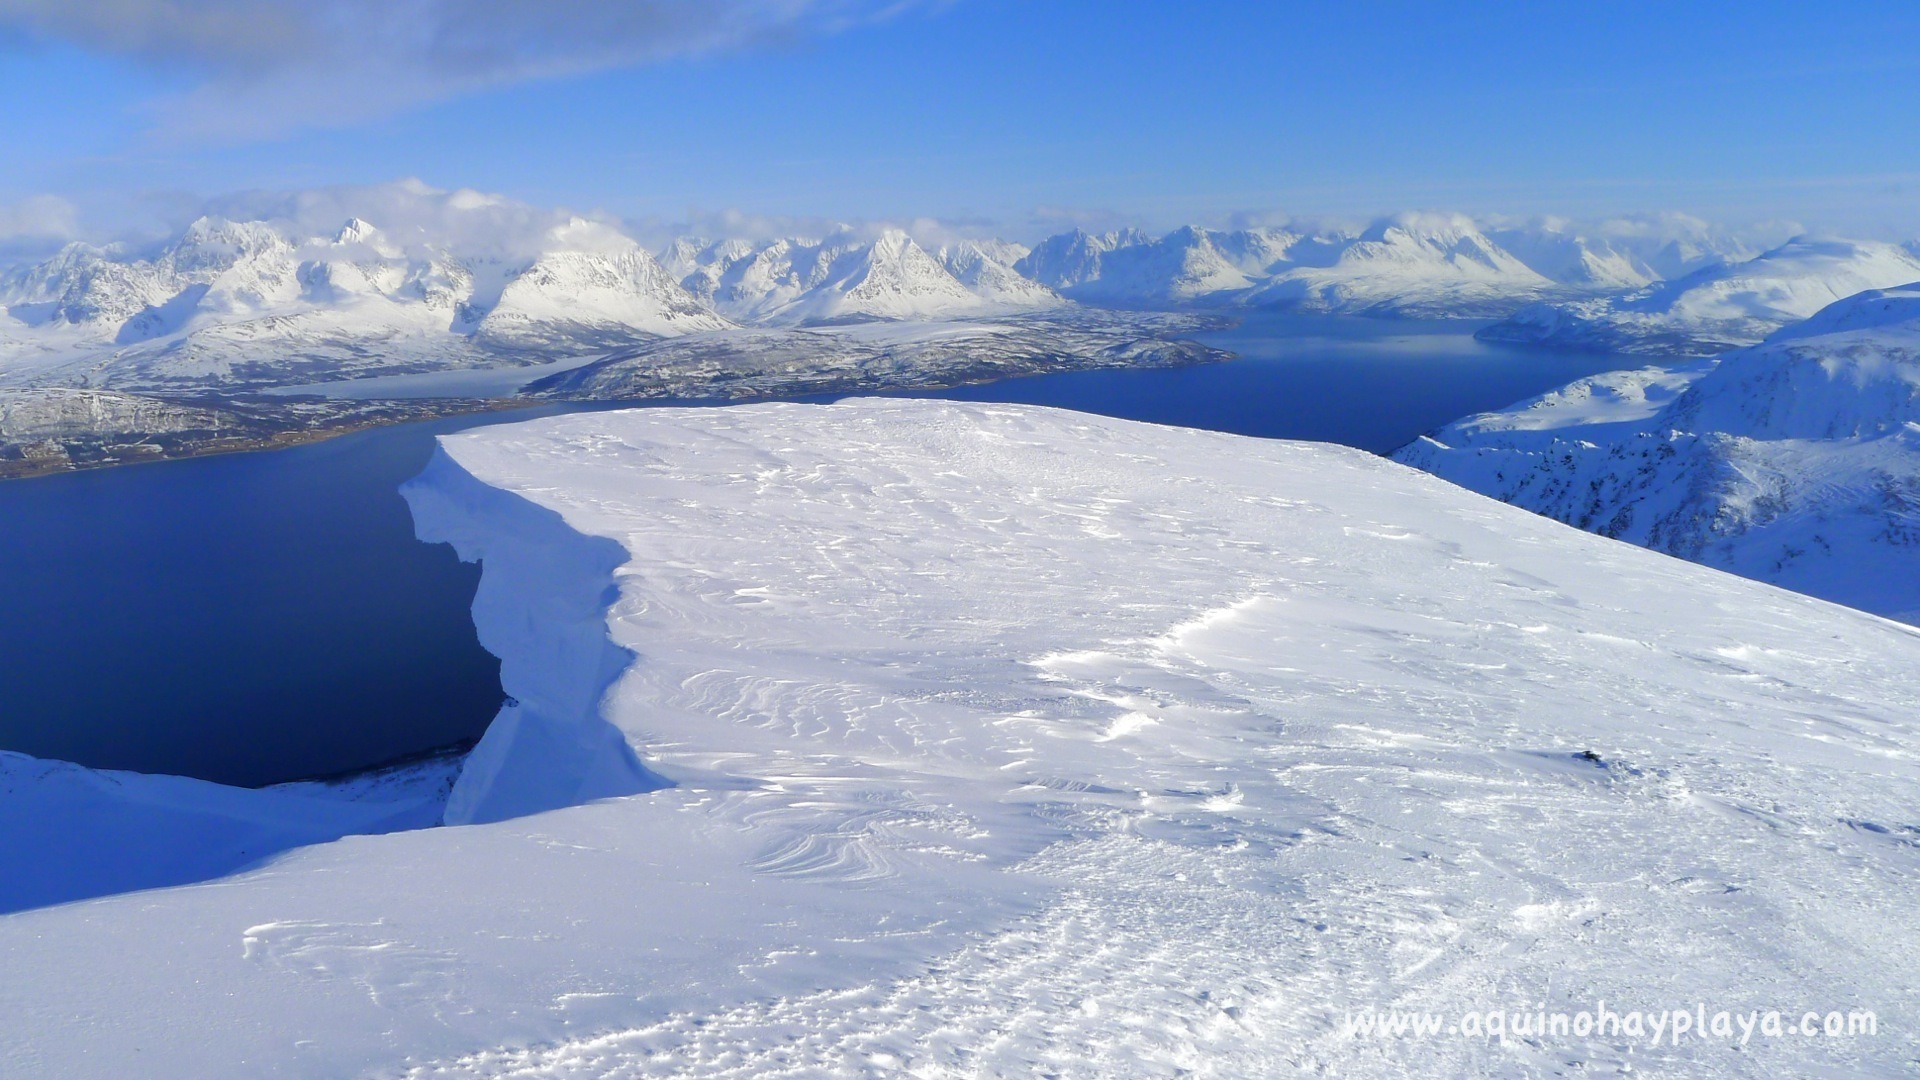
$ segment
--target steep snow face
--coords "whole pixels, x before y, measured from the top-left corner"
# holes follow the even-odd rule
[[[667,254],[684,287],[736,322],[772,326],[823,325],[861,321],[934,319],[1038,309],[1061,303],[1051,291],[1025,280],[979,245],[961,244],[931,255],[901,230],[887,230],[870,240],[845,231],[820,241],[789,239],[755,245],[734,241],[706,245],[688,240],[669,247]]]
[[[1477,317],[1492,311],[1505,312],[1546,294],[1617,287],[1604,273],[1551,280],[1489,239],[1472,220],[1460,215],[1405,214],[1379,222],[1363,233],[1282,228],[1218,231],[1189,226],[1155,239],[1133,231],[1094,236],[1078,231],[1048,239],[1017,265],[1021,272],[1079,300],[1116,306],[1162,306],[1189,303],[1281,304],[1313,310]],[[1614,272],[1600,257],[1583,249],[1575,256]]]
[[[1774,335],[1765,344],[1683,367],[1603,374],[1501,412],[1464,419],[1396,453],[1396,458],[1503,500],[1594,531],[1907,621],[1920,623],[1920,286],[1851,296]]]
[[[1578,346],[1610,351],[1696,355],[1753,344],[1785,325],[1807,317],[1839,299],[1870,289],[1883,289],[1920,279],[1920,258],[1896,245],[1872,242],[1800,238],[1746,262],[1715,265],[1628,295],[1528,307],[1482,333],[1489,339]]]
[[[1130,229],[1095,235],[1076,229],[1071,232],[1050,237],[1035,247],[1015,263],[1015,268],[1025,276],[1064,293],[1101,278],[1103,257],[1113,251],[1150,242],[1150,238],[1138,230]]]
[[[1599,291],[1625,291],[1641,288],[1665,277],[1632,249],[1603,237],[1592,237],[1575,230],[1563,221],[1549,220],[1532,226],[1488,230],[1487,237],[1536,272],[1556,282]]]
[[[612,345],[697,331],[722,329],[729,326],[680,286],[654,257],[626,237],[578,219],[554,234],[561,246],[512,274],[476,329],[481,338],[533,349],[564,347],[565,343],[590,341]]]
[[[550,230],[532,258],[494,252],[457,253],[429,246],[407,248],[364,219],[351,219],[328,237],[298,237],[275,223],[199,220],[151,258],[74,246],[47,263],[10,275],[0,286],[0,383],[62,383],[105,386],[250,385],[501,361],[495,353],[535,349],[583,352],[603,345],[728,326],[683,290],[645,251],[610,229],[578,219]]]
[[[1023,309],[1036,310],[1060,305],[1063,301],[1053,290],[1023,276],[1012,266],[1027,253],[1020,245],[991,241],[980,243],[965,241],[941,248],[935,255],[949,273],[975,294],[992,304],[1007,310]]]
[[[1906,1023],[1920,940],[1888,929],[1919,924],[1920,635],[1871,617],[1568,529],[1357,451],[1137,424],[1047,409],[896,401],[571,415],[448,438],[422,530],[488,544],[480,619],[558,735],[610,723],[670,787],[461,828],[359,838],[297,850],[213,886],[152,891],[0,918],[0,1068],[23,1075],[557,1077],[689,1075],[1432,1076],[1662,1069],[1731,1076],[1899,1074],[1920,1048]],[[1691,1038],[1655,1048],[1628,1032],[1507,1039],[1354,1037],[1341,1022],[1350,1009],[1589,1011],[1602,999],[1614,1011],[1682,1007],[1877,1010],[1877,1038]],[[509,739],[487,767],[593,793],[593,739]],[[548,558],[530,521],[555,519],[609,559]],[[612,646],[633,654],[590,718],[575,708]]]
[[[1361,232],[1304,224],[1227,232],[1189,226],[1157,238],[1132,229],[1096,235],[1077,230],[1044,240],[1016,265],[1021,273],[1077,300],[1113,306],[1162,306],[1187,303],[1278,304],[1324,311],[1440,317],[1500,317],[1545,299],[1571,300],[1643,288],[1657,281],[1753,257],[1756,252],[1703,222],[1677,215],[1607,221],[1585,228],[1553,218],[1489,227],[1461,214],[1407,213],[1383,219]]]
[[[1342,247],[1330,264],[1285,268],[1245,297],[1249,304],[1282,303],[1315,310],[1479,317],[1515,306],[1552,289],[1554,283],[1494,243],[1463,215],[1404,214],[1378,223]]]
[[[1155,239],[1132,230],[1095,236],[1078,231],[1049,239],[1019,263],[1022,272],[1079,300],[1116,306],[1168,305],[1211,300],[1243,293],[1283,259],[1298,237],[1282,230],[1220,232],[1189,226]]]

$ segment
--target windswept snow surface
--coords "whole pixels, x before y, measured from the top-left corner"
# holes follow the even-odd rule
[[[1616,372],[1589,378],[1502,411],[1464,418],[1396,452],[1395,458],[1465,486],[1582,528],[1920,625],[1920,285],[1851,296],[1774,335],[1763,345],[1676,367]]]
[[[1357,451],[1146,425],[1039,408],[914,400],[578,414],[452,436],[411,494],[422,531],[485,561],[477,619],[524,717],[455,788],[456,819],[491,823],[320,844],[224,881],[20,913],[0,920],[0,1072],[16,1075],[395,1077],[1433,1075],[1647,1071],[1721,1075],[1903,1075],[1915,1059],[1920,977],[1920,634],[1879,619],[1579,532]],[[1594,1009],[1872,1010],[1877,1036],[1734,1039],[1354,1037],[1341,1024],[1348,1009]],[[635,794],[511,817],[625,785]]]

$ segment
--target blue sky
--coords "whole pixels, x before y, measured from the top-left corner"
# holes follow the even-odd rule
[[[1583,217],[1673,209],[1734,223],[1781,218],[1862,235],[1920,236],[1920,5],[1767,3],[1462,5],[969,0],[903,4],[856,0],[336,0],[127,0],[95,15],[86,0],[0,0],[0,90],[10,102],[0,180],[0,234],[34,195],[64,198],[94,230],[176,218],[215,193],[420,178],[438,186],[473,186],[529,201],[669,221],[724,210],[771,216],[963,220],[1026,237],[1069,224],[1219,222],[1268,214],[1364,216],[1412,207]]]

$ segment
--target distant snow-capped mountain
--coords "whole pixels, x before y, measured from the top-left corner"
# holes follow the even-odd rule
[[[1507,319],[1490,337],[1653,350],[1748,342],[1848,292],[1920,278],[1920,254],[1887,245],[1800,242],[1749,260],[1752,252],[1705,223],[1672,215],[1578,226],[1554,219],[1484,223],[1460,214],[1404,213],[1359,229],[1303,224],[1224,230],[1188,226],[1157,236],[1134,230],[1064,233],[1032,246],[979,238],[926,245],[899,228],[836,227],[823,238],[676,240],[654,255],[617,227],[470,191],[445,192],[408,182],[365,190],[303,193],[202,218],[168,241],[149,248],[70,246],[44,262],[0,274],[0,385],[129,389],[247,389],[583,357],[691,332],[1002,317],[1061,309],[1074,301],[1116,309],[1281,306],[1316,312]],[[358,216],[389,214],[391,229]]]
[[[941,247],[934,254],[947,271],[971,291],[992,306],[1003,309],[1036,310],[1061,306],[1061,297],[1051,289],[1020,274],[1012,265],[1028,253],[1024,246],[1003,241],[964,241]]]
[[[1015,248],[1002,242],[956,244],[931,254],[903,231],[889,228],[869,240],[846,230],[821,240],[783,239],[759,243],[731,240],[709,243],[696,240],[675,241],[661,257],[683,288],[735,322],[769,326],[827,325],[851,322],[948,318],[1057,307],[1062,299],[1044,286],[1022,277],[1002,260]]]
[[[1502,313],[1554,291],[1557,284],[1490,240],[1471,219],[1461,215],[1405,214],[1381,221],[1352,239],[1328,238],[1302,249],[1301,254],[1248,294],[1245,303],[1260,305],[1282,303],[1310,310],[1458,317],[1482,317]]]
[[[1910,622],[1920,623],[1920,284],[1841,299],[1759,345],[1681,367],[1615,372],[1584,380],[1506,410],[1463,419],[1396,452],[1395,458],[1477,491],[1589,530]]]
[[[1912,251],[1892,244],[1834,239],[1799,238],[1745,262],[1714,263],[1674,280],[1654,284],[1623,296],[1607,296],[1530,306],[1481,333],[1490,340],[1566,345],[1604,351],[1700,355],[1752,344],[1838,300],[1864,290],[1886,288],[1920,279],[1920,258]]]
[[[1133,229],[1096,236],[1078,230],[1048,239],[1015,265],[1021,272],[1077,300],[1113,305],[1178,304],[1234,295],[1250,289],[1299,237],[1279,230],[1223,232],[1188,226],[1156,239]]]
[[[1656,264],[1678,265],[1687,257],[1677,250],[1664,256],[1603,237],[1593,238],[1558,222],[1504,228],[1496,238],[1472,219],[1458,214],[1400,214],[1358,231],[1301,226],[1220,231],[1188,226],[1156,238],[1132,229],[1097,235],[1078,230],[1048,238],[1015,265],[1024,274],[1080,301],[1121,306],[1158,306],[1191,303],[1292,306],[1311,311],[1453,317],[1496,317],[1543,298],[1579,296],[1641,287],[1664,276]]]
[[[1539,273],[1555,282],[1596,292],[1628,291],[1711,267],[1750,260],[1761,252],[1702,221],[1681,215],[1661,215],[1656,217],[1617,219],[1585,227],[1561,218],[1544,217],[1521,224],[1494,225],[1485,229],[1487,237]]]
[[[576,352],[729,325],[684,291],[640,245],[608,227],[576,218],[549,231],[539,252],[525,256],[404,246],[357,217],[327,237],[300,236],[273,222],[201,218],[170,242],[144,257],[125,250],[72,245],[48,262],[0,278],[0,381],[104,386],[237,385],[514,360],[515,354],[563,349]]]

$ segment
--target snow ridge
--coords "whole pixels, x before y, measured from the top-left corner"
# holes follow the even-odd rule
[[[403,488],[422,541],[451,543],[464,561],[485,564],[474,604],[475,623],[482,645],[502,660],[501,683],[510,696],[468,758],[447,802],[444,821],[452,826],[502,820],[594,800],[652,790],[665,784],[642,767],[623,736],[600,717],[600,698],[634,656],[606,641],[605,618],[613,571],[629,559],[618,543],[573,532],[556,513],[476,480],[443,452],[437,452],[422,474]]]

